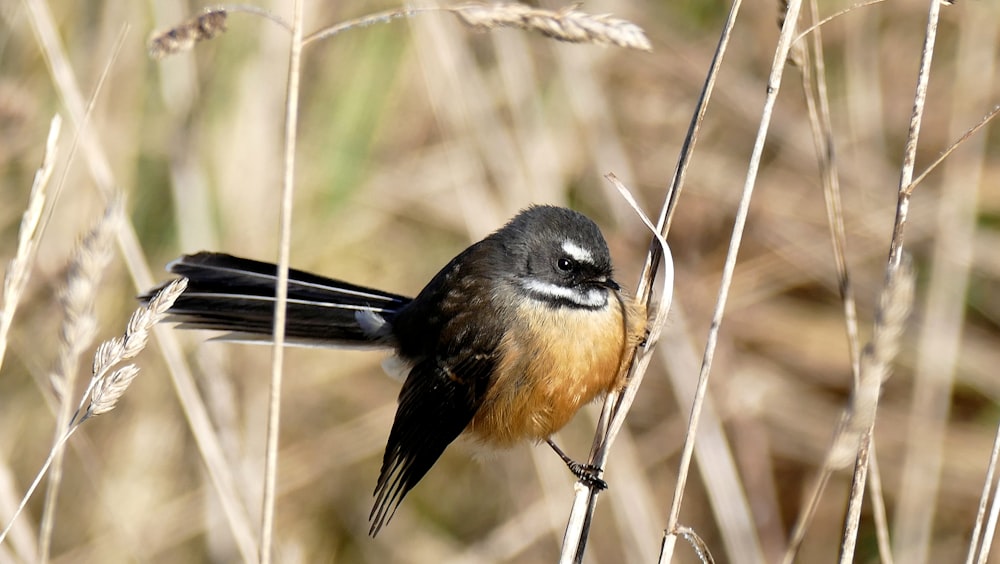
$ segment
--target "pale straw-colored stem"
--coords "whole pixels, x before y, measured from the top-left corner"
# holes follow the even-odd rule
[[[80,406],[59,440],[55,444],[4,530],[0,534],[0,545],[4,540],[50,467],[57,454],[76,430],[89,418],[112,410],[139,371],[134,365],[127,365],[109,374],[110,370],[123,361],[133,358],[145,348],[152,327],[166,316],[166,312],[186,287],[187,280],[182,278],[174,281],[159,291],[148,304],[137,309],[130,318],[123,337],[117,337],[103,343],[99,346],[95,355],[91,382],[81,401]],[[85,412],[81,408],[90,401]]]
[[[271,375],[268,406],[267,430],[259,558],[262,564],[272,562],[279,433],[285,333],[291,239],[291,233],[294,187],[295,156],[300,88],[304,0],[295,0],[293,6],[292,33],[286,89],[286,107],[284,141],[284,171],[280,215],[279,254],[277,272]]]
[[[58,138],[62,122],[61,117],[57,115],[52,118],[41,165],[35,174],[29,196],[27,207],[22,217],[18,235],[18,242],[14,257],[9,263],[4,277],[0,315],[0,367],[2,367],[7,347],[9,333],[17,307],[30,273],[31,258],[38,244],[38,229],[46,202],[46,190],[54,168]]]
[[[998,425],[995,435],[984,483],[973,530],[970,536],[970,544],[965,564],[973,564],[974,561],[980,564],[985,564],[988,559],[993,538],[995,533],[998,515],[1000,511],[999,487],[995,484],[997,476],[998,462],[1000,458],[1000,425]],[[986,508],[990,497],[991,488],[993,492],[991,508],[988,521],[986,519]],[[979,549],[978,556],[976,549],[978,545]]]
[[[713,358],[740,247],[766,139],[785,68],[801,5],[801,0],[790,0],[775,51],[767,85],[767,94],[735,219],[715,307],[710,325],[698,380],[698,385],[688,424],[688,432],[681,458],[677,482],[666,529],[667,533],[664,539],[660,562],[671,562],[676,538],[673,532],[678,527],[680,510],[694,452],[694,443],[707,391]]]
[[[253,561],[256,556],[252,531],[246,509],[237,493],[234,474],[227,465],[217,436],[174,332],[166,327],[154,327],[177,396],[203,459],[241,556],[246,561]],[[112,172],[109,160],[99,139],[87,125],[87,105],[61,40],[50,7],[42,0],[25,0],[26,14],[50,69],[52,81],[59,94],[71,122],[76,126],[82,152],[91,175],[102,196],[109,200],[115,194],[117,183]],[[116,238],[120,252],[136,288],[142,290],[152,287],[154,280],[132,223],[127,218]]]
[[[90,346],[96,332],[97,322],[94,305],[102,276],[112,258],[114,234],[120,224],[123,203],[118,198],[108,206],[99,221],[82,240],[73,254],[68,271],[67,282],[61,296],[65,319],[61,333],[60,350],[56,368],[51,378],[51,382],[56,390],[59,403],[53,443],[58,444],[72,416],[72,402],[71,395],[75,389],[80,358],[84,350]],[[39,533],[38,562],[44,563],[48,561],[56,511],[56,504],[61,483],[64,448],[54,448],[55,454],[50,473]]]

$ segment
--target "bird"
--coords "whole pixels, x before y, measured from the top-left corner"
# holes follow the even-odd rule
[[[608,246],[598,226],[582,213],[561,207],[537,204],[521,211],[502,227],[452,258],[413,298],[292,269],[288,275],[285,344],[393,350],[392,365],[404,376],[373,496],[369,534],[374,536],[389,522],[401,502],[460,434],[492,449],[505,449],[523,441],[547,442],[580,481],[598,488],[608,487],[594,467],[571,460],[551,438],[583,406],[623,386],[628,353],[644,341],[647,328],[646,308],[616,283]],[[168,320],[177,322],[179,328],[224,331],[223,340],[268,341],[273,333],[277,265],[220,253],[204,251],[179,257],[167,266],[169,272],[188,279],[187,287],[168,311]],[[142,296],[148,301],[156,289]]]

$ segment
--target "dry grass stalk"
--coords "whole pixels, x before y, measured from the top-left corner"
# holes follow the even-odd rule
[[[91,417],[111,411],[138,373],[138,368],[133,365],[127,365],[109,374],[110,370],[123,361],[135,357],[145,346],[153,326],[165,317],[166,313],[187,286],[187,279],[180,278],[163,287],[147,304],[137,309],[130,318],[124,336],[101,343],[95,355],[93,376],[87,390],[80,401],[80,406],[59,440],[50,451],[49,455],[22,499],[17,509],[0,535],[0,545],[2,543],[51,466],[57,453],[82,424]],[[88,408],[80,415],[84,405]]]
[[[869,464],[872,452],[872,436],[879,397],[884,383],[891,373],[892,364],[899,351],[902,334],[914,300],[915,276],[911,260],[904,256],[899,268],[888,271],[886,285],[880,297],[872,340],[866,348],[861,359],[861,381],[852,402],[851,411],[844,429],[836,441],[828,459],[828,467],[855,457],[855,469],[840,555],[842,563],[853,561]]]
[[[678,526],[675,533],[689,543],[694,550],[699,560],[704,564],[714,564],[715,560],[710,551],[708,546],[702,538],[691,528],[684,526]]]
[[[890,270],[879,301],[872,339],[865,348],[860,359],[860,383],[855,389],[851,404],[843,417],[819,474],[802,509],[797,516],[782,562],[787,564],[793,561],[819,506],[819,499],[834,471],[842,469],[855,462],[854,479],[851,501],[845,523],[845,533],[842,539],[841,557],[853,555],[853,544],[860,518],[860,505],[869,467],[869,461],[874,461],[873,446],[870,441],[882,386],[891,373],[892,362],[898,353],[901,336],[914,299],[915,277],[911,261],[907,259],[903,261],[898,269]]]
[[[490,30],[501,27],[513,27],[529,31],[537,31],[548,37],[562,41],[577,43],[591,43],[601,45],[611,45],[651,52],[652,47],[643,30],[636,24],[607,14],[593,15],[577,11],[573,5],[557,11],[540,9],[517,3],[485,4],[472,3],[449,8],[467,24],[475,28]]]
[[[167,311],[187,286],[187,280],[182,278],[173,281],[164,287],[144,306],[137,309],[129,319],[124,336],[114,338],[99,345],[93,362],[93,376],[88,390],[89,406],[79,421],[111,411],[139,371],[133,364],[109,372],[116,366],[124,361],[135,357],[145,348],[154,325],[165,317]]]
[[[205,13],[191,18],[167,30],[154,32],[148,42],[147,48],[149,56],[156,60],[185,51],[192,49],[197,42],[213,39],[225,32],[228,14],[225,9],[209,9]]]
[[[65,316],[60,337],[60,347],[56,366],[50,377],[50,381],[60,402],[55,429],[54,443],[58,444],[72,414],[72,404],[69,398],[75,386],[80,356],[90,346],[96,333],[97,323],[94,307],[98,288],[103,274],[112,257],[113,244],[123,213],[121,200],[116,198],[106,209],[101,219],[78,244],[70,260],[66,286],[61,293],[60,300]],[[62,474],[63,449],[56,446],[42,518],[39,537],[39,562],[48,562],[51,535],[54,523],[56,502]]]
[[[316,41],[323,40],[348,30],[366,27],[378,24],[383,24],[399,18],[409,18],[420,14],[445,10],[446,8],[429,6],[420,8],[404,8],[380,12],[345,21],[323,28],[304,37],[302,42],[304,46]],[[290,32],[291,27],[287,26]]]
[[[345,31],[430,12],[447,11],[454,13],[469,26],[489,31],[501,27],[513,27],[529,31],[537,31],[548,37],[567,42],[617,46],[651,52],[652,47],[642,28],[632,22],[606,14],[595,15],[577,11],[574,5],[557,11],[540,9],[516,3],[481,4],[471,3],[452,7],[403,8],[381,12],[335,24],[311,33],[302,40],[303,45],[327,38]],[[243,12],[267,18],[292,33],[293,26],[281,18],[265,10],[250,5],[228,5],[210,9],[167,30],[154,32],[147,43],[148,55],[156,60],[192,49],[198,42],[215,38],[227,31],[227,20],[229,12]]]
[[[799,34],[794,44],[802,47],[799,67],[802,73],[802,84],[822,182],[834,259],[844,313],[854,390],[857,397],[861,379],[861,357],[858,333],[858,316],[850,274],[847,268],[847,240],[841,196],[839,169],[826,83],[826,64],[823,52],[822,29],[819,21],[819,6],[817,0],[811,0],[810,11],[814,23],[809,29],[809,43],[797,41],[805,36],[805,32]],[[853,439],[847,443],[852,446],[851,452],[831,454],[831,458],[839,459],[836,464],[828,462],[821,470],[810,500],[804,506],[803,516],[810,517],[799,522],[796,531],[805,531],[815,514],[815,509],[833,472],[850,461],[846,457],[855,455],[861,450],[870,461],[872,497],[879,551],[884,561],[892,561],[881,491],[876,489],[881,483],[874,452],[867,443],[862,449],[855,449],[859,435],[844,431],[842,426],[830,452],[838,450],[836,445],[843,443],[842,437],[848,436]]]
[[[926,168],[905,188],[906,192],[911,193],[916,187],[920,183],[933,171],[947,159],[950,155],[967,141],[981,130],[1000,114],[1000,104],[993,107],[978,123],[970,128],[936,158],[934,162]]]
[[[653,294],[652,289],[660,262],[665,259],[661,252],[669,253],[665,238],[669,230],[678,199],[683,187],[687,169],[716,80],[741,4],[741,0],[734,0],[729,14],[688,131],[655,228],[651,228],[654,236],[636,293],[637,298],[650,307]],[[594,442],[591,460],[601,466],[605,463],[616,426],[620,428],[641,383],[663,321],[661,317],[670,308],[661,302],[646,345],[638,350],[629,365],[630,377],[623,394],[610,394],[606,400]],[[562,556],[565,562],[568,558],[583,559],[583,531],[587,530],[596,505],[597,491],[580,488],[577,493],[564,539]],[[662,559],[672,554],[672,546],[679,533],[679,526],[673,531],[666,530],[660,552]],[[617,182],[613,174],[608,177],[635,209],[640,209],[623,185]],[[672,263],[664,262],[665,266],[672,268]],[[579,520],[589,522],[576,524]]]
[[[891,272],[888,277],[886,286],[881,295],[876,313],[873,336],[862,357],[862,374],[859,397],[854,400],[851,427],[856,429],[872,424],[880,387],[890,375],[893,360],[899,352],[901,337],[914,300],[915,286],[915,275],[910,258],[905,256],[898,269]]]
[[[908,562],[925,562],[929,553],[931,512],[932,505],[924,496],[928,493],[921,485],[938,480],[937,472],[922,473],[930,466],[911,464],[917,460],[928,463],[932,457],[940,462],[939,440],[924,453],[908,450],[904,460],[900,494],[897,503],[897,517],[894,523],[894,555],[897,560]],[[929,6],[919,69],[899,182],[896,211],[889,251],[888,270],[900,268],[907,224],[910,216],[910,202],[912,193],[909,189],[914,176],[918,142],[922,126],[928,92],[931,69],[936,43],[941,6],[939,1],[932,1]],[[932,375],[918,369],[915,382],[915,397],[910,406],[910,422],[925,421],[922,409],[929,406],[921,401],[922,393],[932,387],[939,374]],[[924,428],[920,434],[931,432],[942,422],[941,418],[934,418],[931,429]],[[921,437],[920,442],[924,442],[926,437]],[[913,471],[920,467],[920,472]]]
[[[804,95],[819,164],[828,223],[844,316],[853,380],[853,389],[859,389],[861,374],[861,359],[857,311],[852,282],[847,265],[847,240],[842,202],[838,161],[826,81],[826,67],[820,23],[810,26],[809,43],[797,41],[805,35],[799,34],[794,44],[802,47],[800,65]],[[873,451],[870,452],[872,478],[870,482],[879,551],[884,559],[891,559],[891,548],[889,544],[886,513],[880,488],[881,480]],[[802,522],[803,531],[815,516],[814,509],[824,491],[833,467],[828,465],[821,469],[822,475],[817,481],[810,500],[805,505],[805,512],[810,518]],[[815,23],[819,16],[818,1],[810,0],[811,18]]]
[[[137,375],[139,370],[134,364],[129,364],[116,370],[109,376],[97,382],[92,394],[92,402],[88,415],[99,415],[111,411],[115,406],[118,400],[123,394]]]
[[[784,20],[775,50],[769,75],[767,93],[736,214],[718,293],[705,346],[698,378],[698,386],[693,405],[673,498],[660,558],[661,563],[672,561],[680,510],[693,457],[698,426],[702,415],[720,328],[722,323],[739,251],[742,241],[765,144],[792,41],[801,6],[801,0],[788,0]]]
[[[42,162],[34,177],[27,206],[20,223],[17,248],[14,258],[10,261],[4,279],[2,301],[3,308],[0,312],[0,368],[3,365],[11,324],[30,272],[30,264],[39,240],[38,229],[46,202],[46,188],[53,172],[56,156],[56,147],[61,127],[61,117],[57,115],[52,118]]]
[[[673,288],[673,259],[667,242],[645,214],[629,189],[612,172],[606,176],[653,235],[653,245],[657,246],[663,265],[661,299],[655,311],[648,312],[648,334],[645,342],[631,351],[631,357],[624,360],[620,370],[628,374],[628,384],[622,392],[609,394],[606,399],[590,459],[590,465],[602,471],[607,461],[610,448],[624,424],[624,420],[635,398],[651,358],[651,353],[657,342],[671,304]],[[582,561],[587,539],[590,533],[597,495],[601,491],[591,485],[586,487],[581,481],[577,483],[576,493],[564,535],[560,561],[565,563]]]
[[[41,165],[35,173],[26,209],[22,216],[19,230],[17,247],[14,258],[10,262],[4,278],[0,317],[0,367],[2,367],[8,342],[8,337],[12,322],[30,273],[30,268],[41,233],[44,229],[42,221],[48,198],[47,190],[54,168],[57,152],[57,144],[61,126],[61,117],[57,114],[52,118]]]
[[[879,337],[875,334],[872,345],[862,356],[861,374],[867,374],[855,392],[852,415],[844,421],[827,458],[826,467],[814,490],[821,491],[829,474],[828,468],[840,467],[848,462],[848,456],[856,456],[854,480],[841,545],[841,562],[851,561],[856,537],[862,493],[858,488],[859,484],[863,487],[867,476],[867,467],[871,450],[871,429],[882,381],[886,375],[879,372],[885,368],[878,363],[892,350],[879,351],[880,345],[874,343]],[[908,219],[917,145],[927,93],[927,87],[935,42],[940,4],[932,1],[929,11],[917,84],[899,185],[896,213],[889,253],[886,285],[890,284],[899,270],[910,267],[903,264],[903,246],[906,223]],[[817,502],[815,494],[808,506],[799,516],[783,562],[791,562],[804,536],[805,525],[811,518]],[[881,346],[891,346],[891,342],[883,342]],[[889,312],[883,312],[882,316],[888,318]],[[892,339],[887,334],[883,339]],[[858,429],[863,430],[859,438]]]
[[[988,193],[992,152],[985,138],[979,136],[964,143],[965,148],[951,160],[939,176],[941,205],[937,207],[932,229],[935,233],[929,262],[926,294],[921,304],[924,309],[916,348],[911,401],[907,414],[905,452],[901,460],[900,495],[897,499],[897,516],[893,524],[897,560],[905,562],[923,562],[934,559],[935,521],[941,502],[937,499],[949,480],[941,475],[951,455],[951,444],[946,434],[953,421],[952,409],[961,414],[962,407],[952,401],[963,394],[956,386],[961,374],[963,331],[977,284],[974,247],[981,215],[980,192]],[[995,100],[994,78],[997,64],[992,54],[999,42],[995,18],[985,17],[971,6],[963,10],[955,54],[947,59],[956,61],[948,83],[954,92],[948,123],[949,136],[970,136],[966,124],[977,108]]]
[[[292,36],[289,51],[289,60],[286,84],[284,132],[284,149],[282,191],[279,215],[279,242],[275,304],[271,374],[269,391],[262,512],[258,558],[262,564],[270,564],[273,554],[274,517],[277,483],[278,448],[282,383],[283,376],[285,331],[288,297],[289,266],[291,254],[291,230],[295,183],[295,162],[298,125],[303,39],[304,0],[293,0]]]
[[[974,526],[970,540],[970,544],[965,563],[970,564],[974,563],[983,564],[987,562],[1000,513],[1000,501],[998,497],[1000,493],[1000,485],[994,489],[993,485],[996,480],[998,461],[1000,457],[1000,426],[994,436],[994,441],[981,495]],[[986,521],[986,510],[992,488],[993,492],[989,519]],[[979,549],[977,557],[977,546]]]
[[[931,67],[936,41],[941,2],[931,2],[928,14],[928,19],[921,56],[920,66],[905,148],[898,193],[897,210],[890,247],[889,263],[891,268],[897,267],[901,258],[906,223],[909,215],[910,198],[912,194],[910,187],[913,179],[918,141],[926,102]]]
[[[100,220],[79,242],[70,260],[66,285],[60,293],[60,300],[65,316],[60,337],[60,349],[56,367],[50,377],[55,393],[61,398],[72,391],[72,380],[75,376],[79,358],[83,351],[90,346],[95,334],[97,322],[94,310],[94,303],[102,276],[113,255],[113,243],[122,218],[122,201],[116,198],[106,209]]]
[[[798,516],[782,562],[788,563],[793,560],[804,538],[805,533],[819,505],[819,498],[834,471],[845,468],[854,460],[855,468],[851,502],[845,524],[845,534],[842,540],[841,557],[853,555],[853,543],[860,517],[859,510],[873,448],[870,441],[882,386],[891,373],[892,362],[898,353],[901,336],[914,300],[915,277],[911,261],[907,259],[903,261],[898,269],[890,270],[879,301],[872,340],[865,348],[860,359],[860,383],[856,388],[851,403],[838,429],[831,447],[827,454],[821,473],[811,490],[808,500]]]
[[[855,10],[884,2],[888,0],[866,0],[866,1],[851,5],[850,7],[843,9],[824,18],[814,23],[800,32],[795,39],[796,43],[806,35],[811,33],[833,20],[850,13]]]
[[[216,492],[235,542],[244,561],[254,561],[255,543],[246,509],[237,493],[236,479],[226,460],[190,370],[186,364],[178,340],[164,327],[158,334],[161,351],[168,367],[170,377]],[[86,103],[65,49],[59,38],[58,28],[45,0],[25,0],[26,14],[39,47],[51,65],[52,83],[63,101],[72,120],[78,127],[80,146],[92,178],[104,197],[109,198],[120,184],[116,181],[106,152],[101,142],[86,125],[89,105]],[[117,235],[117,245],[136,288],[150,288],[155,283],[134,227],[127,217]]]

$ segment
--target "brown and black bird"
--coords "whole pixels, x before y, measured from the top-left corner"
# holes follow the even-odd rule
[[[608,247],[597,225],[579,212],[554,206],[535,206],[521,212],[502,228],[464,250],[439,271],[414,299],[295,270],[289,273],[286,334],[288,344],[363,347],[392,349],[404,369],[405,377],[375,490],[370,531],[374,536],[391,517],[401,500],[423,477],[452,442],[463,433],[488,446],[503,448],[524,440],[549,442],[579,478],[598,484],[604,484],[588,467],[572,462],[549,440],[582,406],[622,385],[622,365],[629,349],[641,343],[646,329],[646,311],[615,283]],[[187,288],[169,311],[182,328],[228,331],[227,340],[266,340],[274,328],[276,265],[215,253],[203,252],[181,257],[169,265],[169,271],[189,279]]]

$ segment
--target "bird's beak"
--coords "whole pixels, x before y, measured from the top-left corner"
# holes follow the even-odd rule
[[[606,278],[599,281],[604,286],[612,290],[616,291],[620,291],[621,289],[620,285],[617,282],[610,278]]]

